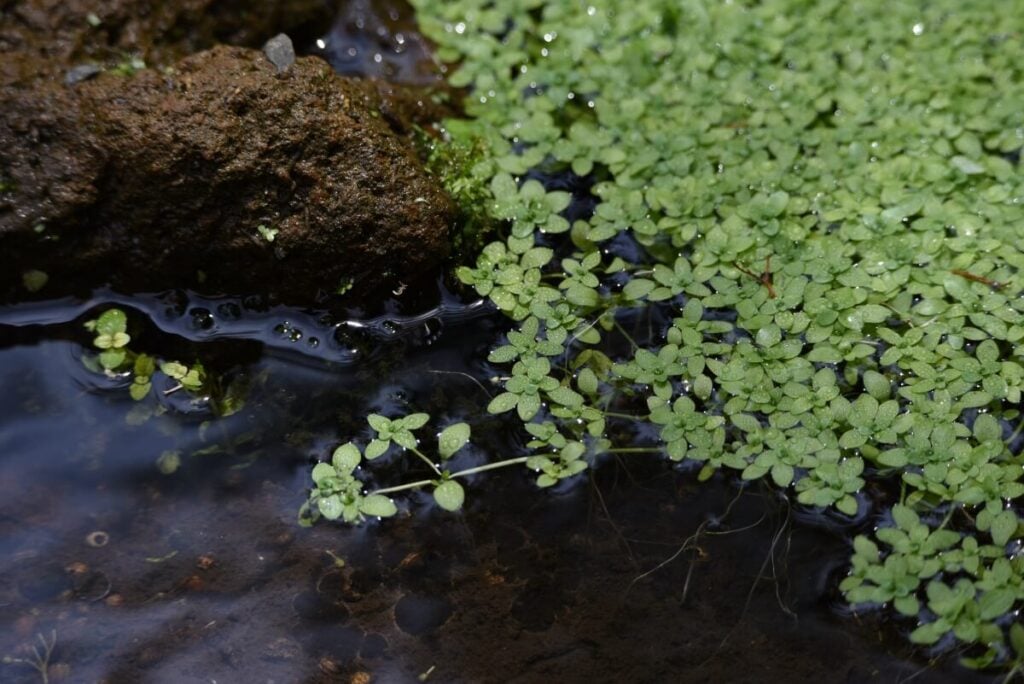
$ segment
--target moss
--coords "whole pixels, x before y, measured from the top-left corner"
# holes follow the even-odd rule
[[[427,151],[425,155],[427,170],[437,178],[457,205],[457,231],[453,237],[453,253],[457,259],[464,260],[479,252],[486,240],[493,236],[496,223],[487,207],[487,203],[490,198],[488,169],[491,157],[486,142],[480,137],[455,138],[446,143],[420,133],[420,143]]]

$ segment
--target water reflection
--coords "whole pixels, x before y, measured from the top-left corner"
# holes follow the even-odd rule
[[[434,60],[427,41],[419,32],[408,4],[399,0],[374,1],[366,0],[350,0],[341,4],[334,23],[327,33],[309,38],[298,44],[301,54],[320,56],[331,64],[337,72],[344,75],[377,78],[398,84],[426,86],[438,83],[442,77],[439,66]]]

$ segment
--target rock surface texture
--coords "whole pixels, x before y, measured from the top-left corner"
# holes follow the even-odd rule
[[[454,207],[437,182],[427,174],[409,139],[410,124],[429,109],[416,94],[336,75],[327,63],[315,58],[300,58],[280,69],[258,49],[219,46],[186,58],[165,69],[146,69],[132,75],[81,72],[65,76],[75,64],[31,50],[8,53],[0,62],[0,246],[8,266],[0,270],[0,287],[8,299],[21,287],[24,272],[37,269],[50,275],[44,294],[106,282],[123,289],[193,288],[211,292],[266,292],[291,302],[310,301],[352,286],[357,292],[407,282],[429,271],[445,257]]]
[[[150,64],[161,66],[193,53],[222,43],[256,48],[277,33],[302,33],[312,26],[330,25],[337,4],[330,0],[185,0],[10,0],[0,4],[0,52],[32,52],[49,58],[52,69],[76,61],[120,61],[128,55],[137,55]]]

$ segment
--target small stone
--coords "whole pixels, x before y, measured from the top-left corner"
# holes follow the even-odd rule
[[[341,670],[341,666],[332,658],[325,656],[319,660],[319,667],[322,672],[328,675],[337,675]]]
[[[285,637],[281,637],[270,643],[266,648],[263,657],[267,659],[274,660],[290,661],[301,657],[302,653],[302,647],[296,640]]]
[[[84,64],[73,67],[66,72],[65,81],[67,85],[72,86],[95,77],[102,72],[101,67],[93,64]]]
[[[85,575],[89,569],[85,563],[76,561],[71,563],[65,567],[65,571],[69,574],[78,576]]]
[[[279,73],[288,69],[295,61],[295,53],[292,41],[286,34],[281,33],[268,40],[263,47],[263,51],[268,60],[276,66]]]
[[[197,575],[192,575],[182,582],[182,587],[189,591],[203,591],[205,583],[201,577]]]

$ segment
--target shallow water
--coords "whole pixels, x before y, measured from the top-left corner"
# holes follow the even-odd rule
[[[378,78],[392,82],[413,85],[434,85],[442,79],[441,66],[434,61],[431,49],[426,40],[419,32],[411,8],[404,0],[346,0],[336,3],[340,8],[333,24],[326,32],[311,31],[310,35],[296,36],[300,54],[315,55],[324,59],[340,74]]]
[[[848,559],[848,532],[820,519],[796,516],[777,495],[720,481],[699,485],[690,476],[648,456],[606,464],[561,493],[541,492],[518,470],[487,474],[470,483],[465,514],[444,514],[421,495],[410,496],[398,518],[354,529],[322,522],[309,530],[296,525],[296,512],[306,496],[310,464],[346,438],[363,436],[362,416],[369,411],[428,410],[437,418],[473,422],[477,445],[458,467],[522,450],[521,437],[508,431],[503,421],[480,415],[494,370],[483,359],[503,323],[478,302],[459,302],[441,288],[435,306],[411,314],[392,304],[381,317],[341,322],[311,311],[271,309],[239,300],[207,300],[183,293],[126,299],[101,292],[90,302],[61,301],[0,310],[0,638],[0,653],[23,658],[38,634],[55,637],[50,681],[235,682],[357,681],[362,672],[381,682],[415,681],[423,673],[436,682],[571,681],[899,681],[921,671],[926,662],[906,660],[894,628],[848,613],[834,589]],[[219,421],[178,393],[134,404],[123,388],[85,370],[80,358],[90,338],[80,324],[111,303],[126,307],[131,321],[148,321],[132,346],[198,358],[229,377],[249,378],[247,402],[239,413]],[[962,681],[971,675],[951,665],[925,671],[921,681]],[[0,669],[4,681],[39,681],[38,674],[22,663]],[[171,475],[160,474],[155,462],[168,449],[182,454],[182,466]],[[392,459],[387,476],[402,477],[407,465]],[[143,421],[139,405],[166,411]]]

